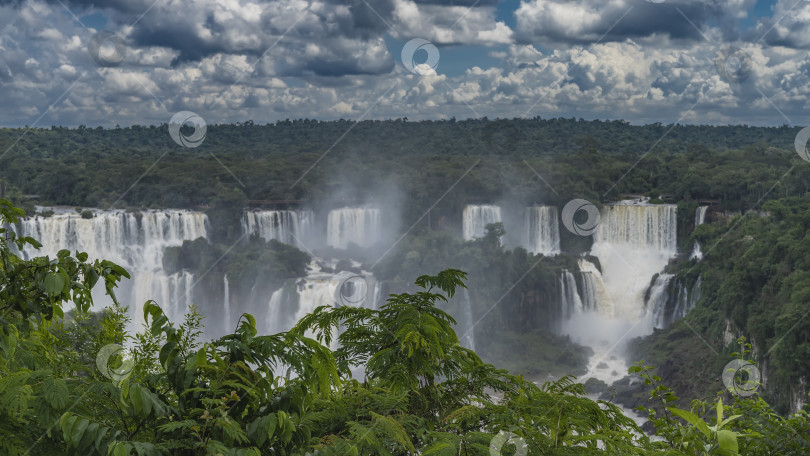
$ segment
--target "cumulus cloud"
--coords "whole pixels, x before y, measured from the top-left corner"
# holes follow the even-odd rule
[[[771,45],[805,49],[810,48],[810,5],[803,1],[779,0],[772,6],[773,16],[761,19],[754,30],[750,31],[749,38],[762,41]]]
[[[665,36],[671,39],[702,40],[701,30],[710,22],[721,31],[725,40],[733,40],[738,36],[737,21],[746,15],[746,11],[755,4],[757,0],[715,0],[709,1],[679,0],[656,3],[640,0],[620,0],[602,1],[580,0],[576,1],[560,0],[523,0],[516,12],[517,24],[516,36],[519,42],[572,43],[584,43],[600,41],[622,41],[628,38],[637,39],[643,37]]]
[[[196,111],[210,123],[248,120],[263,122],[287,118],[441,118],[542,116],[547,117],[624,118],[634,122],[702,122],[776,124],[802,119],[810,99],[810,59],[803,50],[810,45],[810,7],[779,0],[774,7],[774,17],[759,20],[754,28],[742,34],[737,23],[754,0],[675,1],[653,3],[640,0],[591,1],[523,0],[516,11],[515,30],[496,18],[496,0],[357,0],[160,0],[70,0],[71,14],[57,2],[48,0],[21,0],[0,4],[0,98],[4,100],[0,124],[122,125],[163,123],[179,110]],[[104,16],[107,28],[126,43],[126,57],[119,67],[98,67],[86,48],[96,31],[89,15]],[[399,62],[400,49],[390,43],[414,38],[429,40],[438,47],[442,60],[436,70],[413,74]],[[718,74],[714,60],[727,41],[750,55],[751,69],[744,80],[730,81]],[[497,63],[484,65],[471,58],[467,68],[444,74],[458,43],[475,49]]]

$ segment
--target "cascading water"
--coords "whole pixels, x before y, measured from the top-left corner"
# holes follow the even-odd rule
[[[264,333],[276,333],[288,330],[302,318],[321,306],[346,306],[375,308],[378,304],[380,285],[370,273],[357,274],[349,272],[334,273],[323,270],[316,259],[309,264],[309,271],[306,277],[288,280],[282,287],[272,292],[267,307],[265,322],[262,329]]]
[[[695,226],[697,226],[705,223],[705,219],[709,206],[700,206],[696,209],[695,222]]]
[[[225,334],[228,334],[232,328],[231,326],[234,322],[231,321],[230,296],[229,284],[227,274],[224,274],[223,279],[223,298],[224,320],[223,322],[224,326]]]
[[[242,219],[242,230],[249,235],[256,235],[266,240],[274,239],[287,244],[301,247],[305,238],[311,233],[314,217],[313,212],[309,211],[276,210],[268,211],[249,211],[244,213]]]
[[[362,247],[370,247],[382,238],[382,222],[380,208],[352,208],[346,207],[330,211],[327,218],[327,245],[345,250],[351,242]]]
[[[552,206],[531,206],[526,209],[525,216],[525,221],[526,235],[525,246],[529,252],[548,256],[555,255],[560,253],[560,241],[558,215],[557,208]]]
[[[482,237],[487,233],[485,228],[487,224],[502,222],[501,209],[499,206],[489,205],[466,205],[463,211],[463,240],[470,240]]]
[[[675,205],[654,205],[624,202],[603,207],[590,254],[598,258],[602,271],[596,268],[594,264],[584,259],[579,262],[582,286],[578,299],[580,308],[586,310],[580,314],[574,313],[563,325],[563,332],[571,335],[574,340],[591,347],[595,354],[591,359],[586,377],[593,377],[610,383],[622,377],[627,371],[627,367],[620,355],[623,343],[635,337],[650,334],[654,325],[645,312],[644,292],[649,286],[651,277],[663,270],[668,262],[677,252],[677,214]],[[576,297],[570,296],[563,300],[563,306],[576,308]],[[569,282],[568,271],[563,271],[562,282]],[[563,291],[569,294],[570,287],[561,285]]]
[[[113,261],[125,268],[131,274],[132,280],[123,280],[117,292],[120,301],[131,309],[133,329],[140,329],[143,322],[142,305],[148,300],[153,299],[165,309],[170,318],[179,320],[192,301],[193,274],[183,271],[168,275],[163,271],[163,257],[166,247],[181,246],[183,241],[207,237],[207,216],[202,213],[183,210],[162,210],[131,213],[119,211],[94,211],[92,218],[83,218],[77,214],[64,212],[47,217],[36,216],[22,220],[16,228],[19,234],[32,237],[39,240],[44,247],[39,251],[27,246],[22,253],[25,258],[42,255],[55,256],[60,249],[87,252],[90,259],[105,259]],[[101,287],[97,287],[94,297],[98,304],[108,303]]]
[[[668,289],[674,276],[673,274],[665,274],[661,273],[656,279],[650,290],[647,304],[648,312],[655,328],[664,328],[666,317],[666,309],[669,298],[669,293]]]
[[[699,206],[696,210],[694,226],[696,227],[705,223],[705,219],[709,206]],[[701,260],[703,255],[699,243],[695,241],[692,254],[690,255],[690,259],[696,259]]]
[[[459,323],[459,327],[457,331],[460,337],[459,341],[462,346],[475,351],[474,325],[472,311],[472,307],[468,290],[462,287],[460,295],[461,318]]]
[[[561,310],[560,314],[563,320],[567,320],[574,316],[583,312],[583,303],[578,292],[574,274],[563,268],[560,278],[560,298]]]
[[[606,306],[600,306],[600,302],[607,302],[610,300],[605,289],[601,273],[595,264],[585,259],[580,259],[578,263],[582,285],[582,289],[580,293],[580,298],[583,305],[583,309],[587,312],[597,312],[604,311],[609,308]]]
[[[266,334],[273,334],[284,331],[289,330],[293,322],[285,308],[288,297],[288,288],[286,285],[276,290],[272,293],[268,303],[268,309],[265,316],[265,324],[261,331]]]
[[[646,304],[647,314],[655,328],[663,328],[675,321],[684,318],[688,312],[692,309],[700,298],[702,277],[699,277],[689,290],[682,281],[671,274],[660,274],[650,288]]]
[[[372,308],[378,311],[383,304],[382,289],[382,282],[375,280],[374,289],[372,296]]]
[[[602,278],[610,302],[600,302],[600,307],[609,306],[608,314],[614,317],[634,322],[643,315],[644,293],[653,275],[660,272],[677,252],[677,210],[675,205],[617,204],[603,207],[600,216],[600,221],[595,234],[591,254],[597,257],[602,267]]]
[[[162,270],[130,270],[132,281],[131,287],[121,286],[122,293],[116,293],[122,303],[130,306],[130,310],[135,310],[132,314],[132,328],[140,330],[144,322],[143,317],[143,304],[149,300],[155,300],[162,308],[171,321],[181,322],[186,312],[193,301],[193,287],[195,283],[194,275],[187,271],[181,271],[168,275]],[[94,294],[94,302],[103,303],[104,297]]]

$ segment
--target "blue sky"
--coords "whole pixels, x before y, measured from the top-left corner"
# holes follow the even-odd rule
[[[738,0],[617,0],[610,2],[586,0],[238,0],[225,3],[213,0],[17,0],[0,5],[0,96],[5,107],[0,116],[2,126],[163,124],[178,110],[194,111],[210,122],[254,121],[264,123],[286,118],[351,119],[407,117],[411,119],[542,116],[624,119],[633,123],[664,122],[768,125],[803,124],[810,105],[810,2]],[[437,65],[422,65],[429,54]],[[402,49],[415,51],[405,62]]]

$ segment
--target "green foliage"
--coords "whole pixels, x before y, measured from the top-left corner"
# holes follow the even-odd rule
[[[499,444],[506,455],[515,445],[533,454],[568,455],[601,454],[644,455],[748,454],[802,454],[808,450],[806,413],[787,419],[777,417],[761,399],[737,399],[727,406],[718,400],[715,422],[711,426],[702,421],[706,405],[697,401],[691,411],[669,408],[668,412],[684,418],[690,425],[685,427],[672,418],[651,417],[663,441],[651,439],[613,403],[588,399],[584,387],[569,376],[539,386],[481,361],[475,353],[460,346],[450,316],[436,305],[450,301],[465,285],[466,273],[453,268],[416,278],[416,292],[391,295],[382,308],[322,307],[304,318],[289,332],[260,336],[253,315],[243,314],[234,332],[212,341],[198,341],[202,319],[194,308],[177,327],[152,300],[144,304],[145,332],[130,337],[124,333],[126,310],[115,303],[101,315],[92,315],[86,271],[93,270],[112,288],[122,271],[101,261],[85,267],[86,254],[61,254],[56,260],[22,260],[5,244],[0,244],[0,254],[5,260],[0,289],[10,297],[22,292],[50,304],[46,307],[7,306],[0,341],[0,451],[4,454],[162,455],[367,455],[443,454],[490,455],[490,445]],[[94,367],[100,347],[128,340],[137,366],[123,379],[110,380]],[[652,394],[669,404],[672,392],[657,384]],[[76,302],[75,310],[62,318],[61,306],[69,300]],[[352,377],[352,367],[366,370],[362,383]],[[633,368],[654,383],[659,381],[641,366]],[[20,213],[8,204],[3,213],[4,219]]]
[[[701,243],[704,256],[701,262],[685,261],[672,271],[693,282],[699,274],[702,278],[702,299],[685,320],[647,338],[634,352],[636,359],[642,358],[660,367],[661,376],[679,387],[679,391],[694,396],[706,397],[719,387],[717,374],[739,345],[731,341],[744,334],[755,349],[754,361],[762,370],[763,377],[769,378],[769,385],[761,393],[780,414],[791,413],[791,394],[799,394],[791,388],[810,376],[810,320],[806,316],[810,310],[810,238],[807,234],[810,229],[810,197],[774,199],[763,204],[762,211],[727,217],[716,211],[713,222],[697,227],[691,237]],[[729,332],[736,336],[728,338]]]

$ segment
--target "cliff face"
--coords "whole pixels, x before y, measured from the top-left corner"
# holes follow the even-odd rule
[[[704,317],[707,309],[698,309],[697,314],[664,329],[655,331],[652,335],[635,340],[630,349],[629,360],[643,360],[648,365],[656,368],[656,375],[661,376],[663,384],[673,389],[680,400],[680,405],[688,407],[692,398],[711,398],[719,391],[727,391],[721,377],[728,362],[735,358],[732,354],[741,350],[737,339],[744,335],[727,319],[719,319],[710,323],[716,337],[705,337],[695,322],[696,317]],[[754,361],[761,377],[760,386],[756,391],[782,415],[792,415],[802,409],[807,402],[808,393],[807,378],[800,376],[793,378],[780,374],[759,347],[763,345],[754,339],[751,343],[751,353],[746,357]],[[617,401],[625,406],[652,405],[647,402],[648,395],[644,386],[626,382],[627,386],[618,388]]]

